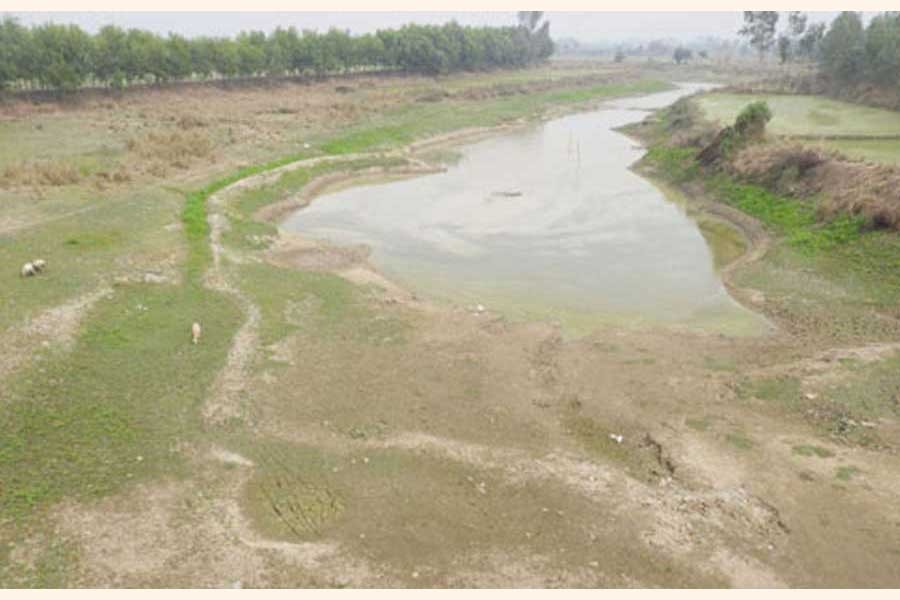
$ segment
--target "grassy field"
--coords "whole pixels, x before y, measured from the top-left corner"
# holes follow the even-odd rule
[[[835,149],[850,158],[870,161],[890,165],[900,166],[900,139],[872,140],[832,139],[821,142],[828,148]]]
[[[706,117],[720,123],[732,123],[741,109],[751,102],[762,100],[768,103],[774,115],[768,126],[770,132],[778,135],[826,137],[833,136],[900,136],[900,113],[815,96],[768,94],[738,94],[713,92],[699,97],[697,101]]]

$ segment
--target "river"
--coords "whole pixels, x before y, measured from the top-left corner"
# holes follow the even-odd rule
[[[674,324],[732,334],[758,333],[767,329],[765,320],[733,301],[724,287],[714,262],[715,234],[705,236],[680,204],[668,200],[661,190],[628,168],[646,151],[613,129],[645,118],[647,111],[670,104],[680,97],[708,86],[682,83],[677,90],[610,101],[591,111],[570,115],[459,147],[459,160],[444,172],[404,180],[350,188],[321,197],[283,222],[283,227],[309,238],[344,244],[367,244],[373,261],[386,276],[428,297],[468,306],[482,305],[513,319],[541,319],[559,322],[568,333],[583,333],[603,324]]]

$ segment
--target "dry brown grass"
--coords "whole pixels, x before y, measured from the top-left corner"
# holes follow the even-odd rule
[[[836,151],[794,142],[778,142],[748,146],[741,150],[727,166],[728,171],[740,178],[762,185],[779,193],[800,197],[819,196],[818,211],[820,218],[829,219],[843,213],[863,216],[870,227],[900,230],[900,168],[849,160]]]
[[[163,132],[153,131],[142,136],[129,139],[126,144],[127,150],[145,160],[182,169],[188,167],[194,159],[202,159],[210,157],[213,151],[213,145],[208,135],[201,131],[191,129]]]
[[[0,178],[0,187],[29,186],[60,186],[76,184],[82,179],[80,172],[74,165],[64,161],[21,161],[5,167]]]

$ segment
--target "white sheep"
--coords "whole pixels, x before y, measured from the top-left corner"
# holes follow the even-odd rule
[[[45,260],[41,259],[35,259],[31,263],[35,271],[39,273],[45,270],[47,264]]]
[[[191,329],[192,337],[192,343],[197,344],[201,334],[201,327],[198,322],[194,322]]]
[[[33,263],[27,262],[21,267],[21,277],[27,277],[34,276],[37,272],[37,271]]]

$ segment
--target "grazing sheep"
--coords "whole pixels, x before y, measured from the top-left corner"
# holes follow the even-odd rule
[[[22,266],[21,271],[21,277],[27,277],[33,276],[38,272],[32,262],[27,262]]]
[[[201,328],[200,323],[194,322],[191,329],[192,337],[192,343],[197,344],[201,334]]]
[[[36,272],[41,273],[46,267],[46,261],[42,259],[36,259],[31,263],[34,268]]]

